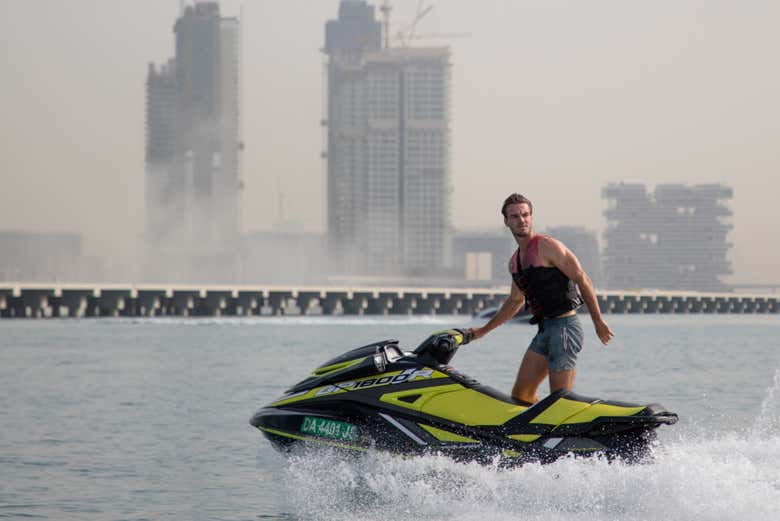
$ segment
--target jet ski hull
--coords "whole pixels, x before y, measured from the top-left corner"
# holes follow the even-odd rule
[[[346,401],[315,407],[300,404],[296,409],[268,407],[259,410],[249,422],[261,431],[277,450],[284,452],[303,446],[312,447],[328,446],[353,452],[380,450],[407,455],[442,454],[454,459],[513,465],[532,461],[546,463],[567,455],[597,456],[634,462],[645,459],[656,437],[656,427],[676,422],[677,417],[657,406],[650,406],[634,416],[602,418],[586,423],[573,423],[555,426],[533,422],[547,411],[548,417],[566,405],[560,402],[575,402],[621,408],[625,407],[580,397],[565,391],[551,396],[539,409],[529,408],[509,425],[469,426],[422,414],[385,408],[381,410]],[[510,408],[517,405],[506,403]]]
[[[528,406],[453,369],[448,363],[466,337],[458,329],[431,336],[413,352],[402,352],[396,341],[388,340],[354,349],[320,366],[307,378],[294,386],[281,398],[256,412],[249,423],[261,431],[276,449],[286,451],[298,446],[329,446],[354,452],[380,450],[403,454],[444,454],[456,459],[513,464],[531,461],[549,462],[566,455],[584,456],[597,455],[634,461],[644,458],[654,440],[656,427],[676,423],[677,415],[656,404],[640,405],[588,398],[567,390],[556,391],[533,406]]]

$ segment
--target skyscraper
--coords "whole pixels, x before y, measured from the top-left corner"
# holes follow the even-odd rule
[[[333,254],[343,259],[343,267],[371,274],[424,273],[450,266],[451,257],[450,194],[450,53],[447,47],[381,48],[381,25],[374,18],[374,8],[362,0],[341,0],[338,20],[328,21],[324,51],[327,55],[328,89],[327,101],[328,232]]]
[[[176,192],[182,190],[175,175],[177,108],[177,88],[175,74],[175,63],[172,59],[158,69],[154,64],[149,64],[146,86],[146,168],[145,198],[146,212],[145,234],[148,243],[156,245],[165,240],[172,232],[174,217],[173,203],[183,196]]]
[[[188,256],[209,255],[234,248],[239,232],[239,52],[239,19],[220,17],[218,2],[200,2],[186,7],[175,24],[176,56],[160,68],[150,64],[147,80],[146,205],[146,234],[149,246],[155,251],[173,252]]]
[[[609,224],[605,233],[604,270],[608,289],[651,288],[708,291],[726,291],[730,288],[720,278],[732,272],[728,256],[731,245],[726,238],[732,226],[729,219],[732,214],[726,203],[734,194],[730,187],[714,184],[688,186],[672,184],[658,186],[649,194],[643,184],[608,184],[602,191],[602,197],[608,200],[609,206],[605,213]]]

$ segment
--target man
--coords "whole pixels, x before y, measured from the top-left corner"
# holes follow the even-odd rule
[[[539,330],[524,355],[512,392],[514,398],[529,405],[538,402],[537,388],[549,373],[550,392],[572,388],[576,374],[576,357],[582,347],[583,331],[576,312],[585,300],[598,337],[605,346],[614,335],[602,317],[591,280],[583,270],[576,256],[559,241],[549,236],[533,233],[533,207],[531,201],[519,194],[511,194],[502,205],[503,220],[518,244],[518,248],[511,258],[509,267],[512,278],[510,294],[494,317],[483,326],[471,329],[474,340],[478,339],[514,316],[526,301],[533,316],[532,323],[538,323]]]

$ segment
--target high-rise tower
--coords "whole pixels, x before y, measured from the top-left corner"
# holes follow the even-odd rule
[[[374,19],[374,8],[361,0],[341,0],[338,20],[327,22],[325,52],[328,56],[328,152],[328,231],[333,253],[342,259],[342,267],[372,274],[427,273],[450,265],[451,256],[450,195],[450,53],[447,47],[418,47],[381,48],[382,25]]]
[[[364,235],[361,229],[361,220],[365,215],[365,166],[367,121],[366,112],[366,103],[363,97],[364,75],[362,69],[362,57],[364,52],[379,51],[381,43],[381,26],[375,19],[375,9],[364,1],[342,1],[339,6],[339,19],[327,21],[325,28],[325,44],[323,51],[328,57],[327,66],[327,231],[333,263],[354,272],[361,257],[357,243]]]
[[[172,252],[191,257],[229,251],[235,247],[239,232],[238,216],[239,212],[239,19],[221,17],[217,2],[201,2],[186,7],[174,25],[176,56],[159,69],[150,64],[147,82],[147,147],[146,234],[150,247],[156,252]]]
[[[728,255],[731,245],[728,241],[732,212],[727,204],[733,196],[733,189],[719,184],[687,185],[670,184],[658,185],[651,194],[643,184],[612,183],[602,188],[602,197],[608,200],[609,208],[604,212],[609,222],[605,233],[604,268],[608,289],[649,288],[704,291],[727,291],[730,287],[721,279],[732,272]]]

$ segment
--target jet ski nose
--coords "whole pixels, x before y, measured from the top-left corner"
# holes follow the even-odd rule
[[[665,409],[661,404],[654,403],[647,406],[643,412],[642,416],[650,416],[659,422],[659,424],[671,425],[676,424],[679,418],[678,415]]]
[[[263,415],[263,410],[261,409],[261,410],[256,412],[251,418],[249,424],[256,428],[262,427],[260,426],[264,424],[262,419]]]
[[[658,413],[654,416],[660,423],[668,425],[672,425],[678,422],[679,418],[677,414],[671,412],[666,411]]]

